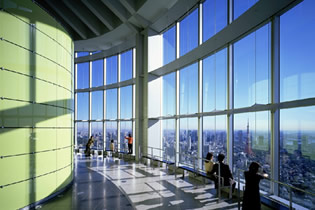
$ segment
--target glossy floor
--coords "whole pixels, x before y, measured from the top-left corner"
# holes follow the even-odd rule
[[[172,172],[163,167],[151,167],[150,164],[145,165],[141,163],[128,162],[117,158],[108,157],[104,159],[100,157],[88,158],[79,155],[75,157],[75,178],[73,186],[67,191],[46,203],[36,207],[38,209],[98,209],[137,209],[141,210],[148,209],[237,209],[237,202],[235,199],[231,200],[226,199],[217,204],[216,192],[213,184],[209,184],[203,185],[202,183],[190,178],[181,179],[179,174],[176,179]]]

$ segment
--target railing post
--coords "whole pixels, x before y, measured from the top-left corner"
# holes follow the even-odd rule
[[[176,167],[177,161],[177,157],[176,148],[174,149],[175,151],[174,155],[175,153],[175,159],[174,166],[173,170],[175,175],[175,180],[177,177],[176,169],[177,165]]]
[[[290,186],[289,190],[290,196],[290,210],[294,209],[292,207],[292,188]]]
[[[193,162],[194,172],[196,172],[196,162],[195,164],[196,160],[195,158],[197,157],[193,156]],[[194,173],[194,176],[196,176],[196,173]]]
[[[218,163],[218,175],[219,173],[218,182],[218,190],[217,188],[218,194],[218,204],[220,202],[221,192],[221,178],[220,167],[220,163]]]
[[[240,210],[240,171],[238,168],[238,209]]]

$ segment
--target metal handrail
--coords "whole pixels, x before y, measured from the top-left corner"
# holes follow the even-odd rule
[[[315,197],[315,193],[309,192],[294,186],[289,184],[287,184],[271,178],[269,177],[265,177],[265,179],[271,181],[271,182],[279,184],[285,187],[289,188],[290,197],[289,202],[289,208],[292,209],[293,209],[292,195],[292,191],[293,189],[310,195]],[[237,169],[237,175],[238,181],[237,179],[238,189],[238,206],[240,210],[240,174],[241,172],[245,172],[245,170],[241,169]],[[183,153],[175,152],[175,158],[177,154],[179,154],[183,156],[188,156],[193,158],[196,160],[208,161],[207,159],[193,155],[188,154],[184,153],[183,155]],[[189,166],[193,166],[195,171],[205,171],[198,167],[196,169],[195,165],[195,161],[193,161],[193,165],[186,163],[179,162],[177,163],[184,164]],[[159,150],[164,152],[164,150],[160,148],[157,148],[148,146],[147,148],[151,148],[151,152],[154,148],[154,150]],[[164,158],[162,157],[160,156],[160,158]],[[285,205],[287,205],[286,203]],[[220,176],[219,177],[220,179]],[[220,182],[219,183],[220,185]]]
[[[284,186],[288,188],[289,188],[289,205],[288,205],[290,210],[294,209],[293,208],[292,195],[292,189],[294,189],[310,195],[315,197],[315,193],[309,192],[304,190],[291,185],[286,183],[281,182],[277,180],[267,177],[265,177],[265,179],[271,181],[271,182],[279,184]],[[241,169],[237,169],[238,173],[238,209],[240,209],[240,172],[245,172],[245,170]],[[286,205],[287,207],[287,204],[283,204]]]

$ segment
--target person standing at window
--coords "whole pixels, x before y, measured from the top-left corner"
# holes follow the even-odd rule
[[[128,137],[126,137],[124,138],[128,140],[128,154],[132,154],[133,152],[133,144],[132,146],[133,142],[133,139],[130,133],[129,133]]]
[[[244,173],[245,179],[245,188],[243,200],[242,207],[243,210],[251,210],[255,209],[256,210],[260,210],[261,208],[260,198],[259,187],[259,183],[262,178],[269,176],[266,174],[262,175],[258,173],[259,167],[260,169],[260,164],[256,162],[252,162],[249,167],[249,171],[245,171]]]

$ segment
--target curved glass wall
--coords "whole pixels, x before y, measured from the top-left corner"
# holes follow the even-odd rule
[[[107,85],[115,83],[117,83],[118,73],[118,56],[116,55],[111,57],[110,57],[106,59],[106,83]]]
[[[181,57],[185,54],[198,46],[199,39],[198,34],[198,22],[198,14],[199,9],[197,8],[196,8],[188,15],[182,20],[180,21],[179,26],[179,31],[180,36],[179,41],[179,53]]]
[[[175,60],[176,54],[176,27],[174,26],[163,33],[163,65],[165,65],[169,63],[174,60]]]
[[[202,32],[203,42],[204,42],[213,36],[220,31],[226,26],[228,22],[227,20],[228,16],[227,11],[228,1],[226,0],[206,0],[202,5]]]
[[[180,94],[179,98],[180,102],[180,114],[190,114],[197,113],[198,111],[198,63],[196,63],[184,68],[179,71],[180,76],[179,89]]]
[[[78,83],[75,95],[76,97],[76,113],[77,118],[75,119],[76,127],[76,147],[84,149],[89,137],[93,135],[94,141],[91,149],[98,150],[102,151],[108,149],[112,139],[117,150],[123,152],[127,151],[125,136],[129,134],[133,134],[133,120],[134,122],[133,109],[134,105],[133,96],[134,83],[132,80],[125,86],[120,86],[118,82],[118,76],[122,82],[133,78],[134,67],[133,60],[134,49],[131,49],[119,54],[96,60],[83,63],[77,63],[76,75]],[[107,86],[110,85],[110,90]],[[84,82],[80,81],[82,78]]]
[[[92,62],[92,87],[103,86],[104,80],[103,82],[104,77],[103,72],[104,65],[104,61],[102,58],[101,60],[97,60]]]
[[[121,54],[120,61],[120,81],[128,80],[132,78],[132,77],[133,69],[132,71],[133,65],[133,60],[132,49]]]
[[[161,33],[160,45],[163,53],[161,57],[163,66],[149,72],[161,76],[148,84],[162,92],[152,91],[157,98],[160,93],[161,108],[153,104],[151,108],[161,114],[148,119],[157,127],[148,129],[148,137],[156,137],[148,140],[148,146],[161,145],[161,158],[191,167],[203,168],[203,159],[209,151],[216,157],[220,152],[226,155],[226,160],[236,177],[239,170],[248,170],[249,163],[256,161],[260,163],[263,169],[271,178],[307,191],[314,193],[314,184],[312,180],[315,175],[314,146],[315,127],[312,118],[315,105],[315,64],[314,60],[315,36],[314,22],[315,16],[311,9],[315,7],[314,1],[308,0],[298,2],[294,5],[286,4],[285,9],[280,11],[274,11],[272,15],[267,17],[265,11],[259,11],[265,18],[264,22],[259,21],[255,26],[245,22],[240,25],[245,29],[240,33],[230,34],[225,28],[232,28],[240,22],[241,16],[259,19],[251,13],[266,5],[272,9],[274,5],[269,2],[255,0],[247,1],[236,0],[230,1],[206,0],[194,6],[182,17]],[[274,184],[264,179],[259,186],[266,196],[271,195],[277,199],[289,199],[289,189],[280,184]],[[311,209],[315,200],[309,194],[293,189],[293,203]],[[221,47],[208,44],[222,43]],[[222,37],[215,37],[218,32],[222,33]],[[242,181],[244,171],[240,171]],[[209,54],[205,53],[209,46]],[[234,19],[238,21],[231,25]],[[226,38],[226,42],[219,41]],[[249,8],[253,11],[246,12]]]

